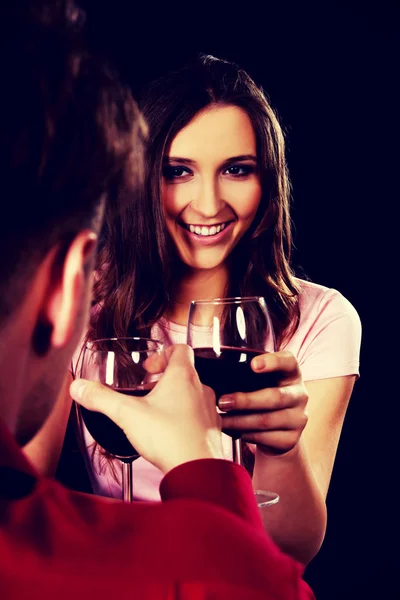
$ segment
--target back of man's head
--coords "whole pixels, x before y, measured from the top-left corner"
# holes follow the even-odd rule
[[[26,295],[37,265],[54,244],[67,243],[80,230],[90,225],[102,197],[107,196],[111,202],[133,189],[142,169],[143,127],[129,90],[120,84],[110,69],[91,55],[85,48],[82,30],[84,15],[71,0],[12,0],[1,7],[2,34],[0,44],[0,75],[2,83],[0,98],[0,191],[1,199],[0,240],[0,328]]]

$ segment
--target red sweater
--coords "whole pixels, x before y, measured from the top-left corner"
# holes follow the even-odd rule
[[[281,552],[265,534],[253,496],[250,477],[243,468],[228,461],[207,459],[190,462],[176,468],[166,475],[161,484],[162,503],[133,503],[129,505],[68,490],[55,481],[40,477],[26,459],[11,435],[0,421],[0,596],[2,600],[19,599],[78,600],[82,598],[98,600],[209,600],[213,599],[230,600],[309,600],[315,597],[302,579],[303,567]]]

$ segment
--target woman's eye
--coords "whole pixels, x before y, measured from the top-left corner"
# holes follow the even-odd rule
[[[182,166],[174,166],[168,165],[163,167],[163,175],[165,179],[170,180],[181,178],[186,175],[190,173],[188,169]]]
[[[238,177],[243,177],[248,175],[254,172],[255,168],[251,165],[233,165],[224,170],[224,174],[232,175]]]

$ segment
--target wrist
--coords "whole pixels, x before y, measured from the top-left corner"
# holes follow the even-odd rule
[[[169,453],[168,456],[164,456],[162,462],[159,466],[160,470],[165,474],[176,467],[189,462],[201,459],[224,459],[222,444],[219,447],[207,440],[197,443],[199,444],[181,445],[175,454]]]

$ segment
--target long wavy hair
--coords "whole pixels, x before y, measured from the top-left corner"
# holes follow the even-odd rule
[[[290,265],[292,241],[290,211],[290,185],[285,157],[284,136],[278,120],[265,95],[248,74],[235,64],[206,55],[198,55],[196,59],[178,70],[171,72],[152,83],[139,98],[139,106],[148,126],[148,142],[145,171],[145,184],[136,202],[115,218],[106,218],[98,260],[98,276],[94,291],[94,301],[98,308],[92,315],[88,337],[92,339],[110,336],[134,335],[148,333],[151,327],[167,311],[171,298],[171,291],[179,260],[166,228],[161,199],[163,157],[175,136],[201,111],[211,106],[234,105],[244,110],[253,124],[257,146],[258,166],[262,187],[262,198],[255,218],[251,226],[232,252],[229,261],[229,287],[226,295],[260,295],[266,298],[275,330],[278,348],[282,348],[297,328],[299,320],[298,285]]]

